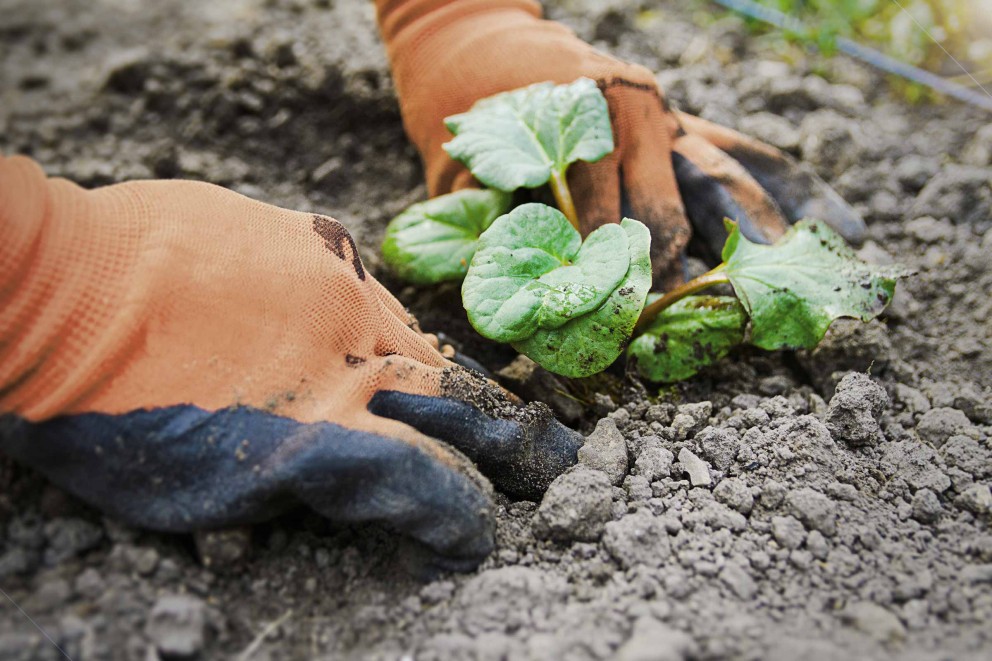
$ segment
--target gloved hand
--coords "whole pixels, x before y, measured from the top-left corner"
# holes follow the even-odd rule
[[[472,568],[493,548],[493,509],[490,486],[462,452],[510,493],[535,499],[574,460],[582,437],[557,423],[544,406],[523,407],[481,376],[448,362],[403,308],[364,268],[352,239],[342,225],[328,217],[279,209],[209,184],[181,181],[128,183],[87,191],[65,180],[48,180],[32,160],[0,157],[0,451],[39,470],[58,485],[125,522],[159,530],[186,531],[259,521],[301,502],[338,522],[381,521],[424,543],[453,568]]]
[[[611,155],[594,164],[576,163],[568,174],[584,234],[605,223],[618,222],[624,213],[645,223],[652,232],[652,260],[657,281],[664,286],[680,281],[682,273],[678,259],[690,237],[690,220],[703,250],[717,257],[726,237],[722,218],[738,219],[745,235],[753,240],[774,241],[791,223],[805,216],[816,216],[837,228],[849,241],[860,241],[864,232],[863,220],[809,169],[774,148],[669,107],[650,70],[617,60],[592,49],[561,24],[540,19],[540,7],[532,0],[376,0],[380,25],[390,58],[407,133],[422,154],[431,196],[472,185],[471,175],[441,148],[452,137],[442,122],[445,117],[468,110],[478,99],[538,82],[569,83],[582,76],[596,80],[608,100],[616,147]]]

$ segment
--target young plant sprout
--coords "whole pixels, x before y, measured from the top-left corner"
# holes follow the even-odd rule
[[[841,237],[819,220],[800,220],[773,246],[751,243],[733,222],[726,220],[728,235],[718,267],[666,293],[651,294],[650,234],[645,226],[632,218],[596,229],[583,240],[578,229],[578,215],[565,177],[570,164],[578,160],[596,162],[614,149],[606,100],[593,81],[584,78],[568,85],[538,84],[478,101],[470,111],[445,119],[455,138],[443,147],[489,189],[459,191],[411,206],[388,224],[383,249],[384,259],[402,278],[419,285],[463,278],[462,299],[470,322],[483,337],[509,344],[548,370],[569,377],[585,377],[606,369],[625,349],[642,377],[668,383],[688,378],[744,342],[767,350],[816,347],[835,318],[852,317],[867,321],[878,315],[893,298],[896,279],[907,273],[899,267],[874,267],[859,261]],[[513,190],[549,185],[559,209],[532,202],[509,210]],[[694,295],[717,284],[730,284],[736,297]]]
[[[557,206],[577,231],[578,217],[566,177],[568,166],[578,160],[596,162],[613,151],[614,146],[607,102],[593,80],[582,78],[570,84],[556,86],[551,83],[541,83],[481,100],[468,112],[446,118],[445,124],[455,137],[443,147],[455,159],[465,164],[479,182],[491,188],[508,191],[524,188],[536,188],[549,182]]]

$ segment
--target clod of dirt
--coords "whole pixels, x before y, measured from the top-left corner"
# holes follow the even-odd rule
[[[942,469],[939,455],[928,445],[906,441],[887,443],[883,446],[880,464],[881,469],[892,478],[902,480],[913,490],[926,488],[938,493],[944,493],[951,485],[951,480]]]
[[[986,451],[978,441],[965,435],[956,435],[949,438],[942,446],[940,452],[948,466],[955,467],[969,474],[976,479],[992,476],[992,465],[987,458]]]
[[[953,164],[948,164],[924,187],[915,201],[910,211],[913,216],[921,216],[928,215],[937,218],[947,218],[959,225],[973,225],[980,231],[985,231],[992,223],[992,168],[986,168]]]
[[[103,530],[99,526],[78,518],[62,518],[54,519],[46,524],[44,528],[48,546],[44,554],[45,563],[51,565],[59,563],[76,556],[97,546],[103,540]]]
[[[919,490],[913,495],[912,502],[912,517],[918,521],[925,524],[935,523],[943,513],[943,510],[939,500],[935,493],[929,489],[924,488]]]
[[[831,326],[819,345],[811,351],[799,351],[796,356],[806,370],[817,389],[825,398],[832,396],[835,385],[846,372],[862,372],[883,373],[892,361],[895,353],[889,333],[884,325],[876,319],[866,324],[856,320],[838,319]]]
[[[701,456],[713,464],[718,470],[725,471],[734,463],[741,446],[740,433],[735,429],[724,429],[713,427],[707,427],[696,435],[695,441],[700,451]]]
[[[829,537],[836,533],[836,509],[831,499],[819,492],[807,487],[786,493],[785,504],[788,511],[802,522],[807,529],[816,530]]]
[[[975,514],[983,515],[992,513],[992,491],[988,485],[984,484],[973,484],[964,490],[955,501],[957,505]]]
[[[641,564],[651,567],[658,567],[667,562],[671,553],[671,547],[668,537],[668,533],[661,518],[652,514],[646,510],[642,509],[626,515],[618,521],[613,521],[606,524],[603,542],[606,549],[625,569]]]
[[[233,571],[246,560],[251,551],[251,530],[248,526],[223,530],[203,531],[194,535],[195,544],[202,563],[205,567],[210,567],[228,571]]]
[[[806,532],[802,523],[794,517],[790,516],[774,516],[771,520],[771,529],[772,535],[776,542],[782,547],[786,549],[798,549],[806,539]]]
[[[828,110],[819,110],[806,115],[800,127],[800,147],[803,160],[813,165],[821,176],[834,177],[848,169],[857,162],[867,148],[866,139],[859,127],[834,111]]]
[[[617,427],[615,421],[611,418],[601,418],[595,429],[586,439],[584,444],[578,451],[578,459],[580,463],[603,472],[613,485],[619,485],[627,473],[629,460],[626,440]]]
[[[852,446],[878,445],[880,434],[879,419],[883,411],[889,405],[889,399],[884,389],[863,373],[854,372],[845,376],[837,386],[836,391],[830,402],[826,418],[826,426],[835,440],[843,441]]]
[[[743,132],[760,140],[785,151],[796,151],[799,147],[801,138],[799,130],[786,118],[767,112],[759,112],[742,117],[738,128]]]
[[[563,542],[580,541],[593,542],[599,539],[607,522],[611,519],[612,491],[610,480],[605,473],[585,465],[579,464],[561,475],[552,482],[541,503],[533,520],[533,529],[536,536]]]
[[[188,595],[167,595],[160,598],[152,608],[146,628],[146,633],[160,653],[167,656],[189,657],[199,652],[204,645],[206,630],[206,605],[198,598]]]
[[[977,131],[965,148],[962,155],[962,161],[967,164],[977,166],[988,166],[992,165],[992,124],[987,124]]]
[[[946,407],[939,407],[929,411],[922,416],[916,428],[918,434],[922,440],[936,447],[940,447],[953,436],[959,434],[965,434],[970,436],[973,431],[971,422],[962,411]]]
[[[721,481],[715,488],[713,493],[716,500],[730,507],[740,513],[746,515],[750,513],[753,507],[754,501],[753,495],[744,480],[739,478],[728,478]]]
[[[706,486],[711,483],[711,479],[708,465],[691,451],[687,448],[682,448],[679,453],[678,458],[683,470],[689,475],[690,483],[694,486]]]
[[[680,405],[675,416],[672,421],[672,426],[676,433],[676,440],[684,440],[692,437],[706,426],[712,413],[712,403],[707,401]]]
[[[754,598],[758,591],[758,587],[755,581],[743,567],[736,563],[728,563],[720,572],[719,577],[722,582],[739,598],[743,600],[749,600]]]
[[[886,609],[876,604],[868,602],[857,602],[846,607],[841,614],[842,621],[862,631],[880,642],[898,642],[905,638],[906,630],[898,618]]]
[[[661,439],[655,436],[648,436],[651,441],[642,447],[635,463],[635,467],[638,476],[642,476],[648,483],[670,476],[672,465],[675,458],[673,453],[661,445]]]
[[[696,645],[691,637],[651,617],[641,617],[635,622],[632,635],[619,649],[615,657],[617,661],[683,661],[694,654]]]
[[[456,599],[459,607],[464,616],[460,623],[463,630],[470,635],[477,635],[486,631],[511,632],[537,621],[548,621],[558,603],[567,593],[567,584],[560,576],[543,572],[535,568],[515,566],[487,570],[469,579]]]

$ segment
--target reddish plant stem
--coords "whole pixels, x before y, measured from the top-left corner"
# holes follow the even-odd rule
[[[703,289],[719,284],[729,282],[729,279],[724,272],[725,264],[722,263],[710,271],[666,293],[661,297],[644,308],[635,326],[632,337],[636,337],[644,333],[660,312],[682,299]]]

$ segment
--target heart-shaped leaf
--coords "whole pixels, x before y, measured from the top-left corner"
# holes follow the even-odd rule
[[[610,153],[614,146],[607,104],[604,96],[592,80],[583,78],[569,84],[556,86],[551,83],[540,83],[480,100],[468,112],[446,118],[445,124],[456,137],[443,147],[454,158],[465,164],[479,181],[490,187],[510,191],[523,187],[531,188],[546,184],[554,172],[562,178],[569,164],[577,160],[594,162]]]
[[[645,331],[631,342],[627,354],[636,360],[637,369],[642,376],[653,381],[670,383],[691,377],[703,368],[725,357],[730,349],[743,341],[747,318],[738,300],[732,297],[688,296],[662,311]]]
[[[605,301],[594,310],[555,329],[541,329],[528,338],[514,343],[513,347],[550,371],[567,377],[578,378],[589,376],[605,369],[617,359],[626,347],[645,302],[652,280],[650,256],[650,232],[641,222],[625,218],[619,226],[611,225],[603,226],[599,231],[608,227],[619,227],[626,235],[629,266],[623,278]]]
[[[842,238],[821,221],[806,219],[795,224],[781,239],[771,246],[754,243],[743,236],[736,224],[728,223],[729,236],[723,250],[723,273],[727,276],[751,321],[751,343],[763,349],[814,348],[835,318],[852,317],[866,322],[877,316],[892,299],[897,278],[909,274],[903,267],[877,267],[860,261]]]
[[[473,326],[485,337],[502,342],[513,342],[525,339],[541,329],[554,329],[599,307],[616,288],[627,272],[630,260],[627,235],[620,225],[605,225],[590,234],[583,244],[579,234],[560,211],[542,204],[524,204],[496,220],[482,236],[462,288],[463,303]]]
[[[506,212],[511,202],[511,196],[505,192],[490,190],[464,189],[412,205],[397,216],[387,226],[382,249],[385,262],[404,280],[417,284],[431,284],[463,278],[474,255],[480,235],[489,227],[496,218]]]

